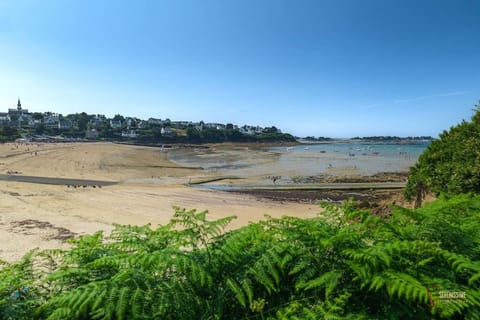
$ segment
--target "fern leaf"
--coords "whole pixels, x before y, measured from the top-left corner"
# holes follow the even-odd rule
[[[374,277],[370,284],[369,290],[372,290],[377,291],[385,285],[385,279],[381,276],[374,276]]]
[[[251,282],[248,278],[241,280],[241,284],[242,288],[245,293],[248,300],[249,304],[252,304],[253,298],[253,287]]]
[[[227,282],[226,282],[228,286],[235,295],[236,298],[242,307],[246,308],[246,304],[245,295],[242,289],[235,280],[231,279],[227,279]]]
[[[50,314],[47,320],[62,320],[74,318],[71,316],[73,316],[70,308],[66,307],[62,307],[64,308],[58,308]]]
[[[128,319],[127,314],[127,308],[129,307],[130,301],[130,296],[131,292],[129,287],[124,287],[119,290],[118,299],[116,302],[116,309],[115,313],[116,315],[116,319]]]
[[[317,288],[326,288],[326,294],[327,296],[334,290],[337,285],[339,280],[342,275],[342,271],[333,270],[323,274],[319,277],[308,282],[303,285],[302,287],[308,290],[310,289]]]

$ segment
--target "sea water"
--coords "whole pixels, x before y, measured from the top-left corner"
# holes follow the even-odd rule
[[[305,153],[309,154],[322,153],[322,152],[346,154],[352,156],[379,155],[383,157],[397,158],[407,156],[417,159],[430,143],[429,141],[421,141],[417,142],[406,143],[370,142],[340,142],[328,143],[308,144],[304,144],[288,147],[274,147],[268,148],[266,150],[280,152],[284,151],[296,153]]]
[[[427,148],[430,143],[429,141],[423,141],[408,143],[376,142],[350,142],[321,143],[317,144],[304,144],[288,147],[274,147],[268,148],[268,151],[280,153],[279,163],[297,163],[295,164],[302,167],[305,174],[317,172],[327,175],[331,174],[336,175],[347,171],[362,175],[369,175],[381,172],[404,172],[414,165],[421,153]],[[315,170],[308,170],[311,166]]]
[[[262,150],[245,148],[241,152],[237,150],[216,150],[212,149],[186,150],[175,150],[169,153],[169,159],[181,165],[202,167],[205,171],[218,173],[218,175],[230,175],[241,177],[281,176],[281,182],[289,183],[299,177],[318,176],[367,175],[383,172],[404,172],[414,165],[420,154],[430,145],[428,141],[410,143],[362,142],[350,141],[348,142],[336,142],[313,144],[301,144],[293,146],[269,147]]]

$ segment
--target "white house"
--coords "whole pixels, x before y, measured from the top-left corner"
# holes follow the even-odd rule
[[[122,127],[122,124],[120,120],[110,120],[110,126],[114,129],[118,129]]]
[[[33,118],[31,114],[27,113],[21,113],[18,118],[19,125],[20,124],[28,124],[31,120],[32,122]]]
[[[216,123],[206,123],[204,126],[204,127],[209,128],[213,128],[219,130],[225,129],[225,125],[224,124]]]
[[[51,127],[58,127],[59,121],[60,121],[60,117],[58,113],[56,113],[46,112],[44,115],[44,122],[46,126]]]
[[[135,130],[130,130],[128,131],[122,131],[122,132],[121,136],[125,138],[136,138],[137,136],[137,134]]]
[[[90,121],[91,124],[97,125],[101,124],[107,120],[106,116],[102,114],[96,114],[98,115],[94,115],[92,119]]]
[[[239,129],[239,131],[240,133],[250,135],[254,135],[255,133],[255,131],[249,126],[244,126]]]
[[[69,129],[73,127],[73,123],[71,121],[63,120],[58,122],[58,128],[61,129]]]
[[[4,112],[0,113],[0,124],[6,124],[10,122],[11,121],[10,117],[8,113],[2,113]]]
[[[169,127],[162,127],[161,130],[161,135],[169,135],[173,133],[172,129]]]
[[[141,129],[146,128],[147,124],[147,122],[143,120],[140,120],[137,124],[137,128]]]
[[[263,128],[259,126],[255,126],[245,125],[243,127],[239,128],[239,131],[244,134],[253,135],[258,133],[262,133],[264,128]]]
[[[126,124],[128,129],[129,128],[133,126],[136,126],[137,122],[134,118],[128,117],[126,120]]]

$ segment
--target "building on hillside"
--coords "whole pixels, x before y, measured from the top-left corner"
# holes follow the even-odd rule
[[[221,130],[225,129],[226,126],[224,124],[218,123],[208,123],[204,124],[204,126],[205,128]]]
[[[33,116],[32,119],[28,121],[28,125],[31,127],[37,127],[41,125],[42,124],[42,120],[38,119],[33,119]]]
[[[96,114],[90,119],[89,123],[94,126],[96,126],[100,125],[106,121],[107,121],[107,119],[105,115],[101,114]]]
[[[1,112],[0,115],[0,125],[4,125],[9,124],[11,120],[9,114],[4,112]]]
[[[8,114],[11,116],[19,116],[22,114],[28,114],[28,109],[22,109],[21,102],[19,98],[17,102],[17,107],[15,108],[11,108],[8,110]]]
[[[60,120],[60,115],[57,113],[48,112],[44,113],[44,122],[45,126],[53,128],[58,128],[58,127]]]
[[[263,132],[263,128],[259,126],[255,126],[245,125],[243,127],[239,128],[239,130],[242,134],[253,135],[258,134]]]
[[[251,127],[247,126],[244,126],[239,129],[239,131],[240,133],[250,135],[254,135],[255,133],[255,132]]]
[[[18,99],[16,108],[12,108],[8,109],[8,114],[10,118],[11,122],[12,122],[20,127],[23,124],[28,124],[28,123],[31,119],[32,115],[28,112],[28,109],[23,109],[21,103],[20,99]]]
[[[161,130],[161,135],[171,135],[173,132],[171,128],[169,127],[162,127]]]
[[[66,120],[62,120],[58,122],[58,127],[59,129],[63,129],[67,130],[72,128],[73,127],[73,123],[70,121]]]
[[[120,129],[122,126],[122,122],[119,120],[110,120],[110,126],[114,129]]]
[[[122,131],[121,136],[125,138],[129,138],[133,139],[137,138],[138,135],[137,134],[135,130],[130,130],[126,131]]]
[[[18,121],[19,125],[24,124],[29,124],[33,119],[32,114],[28,113],[21,113],[18,117]]]
[[[151,125],[156,125],[160,126],[164,125],[166,121],[165,121],[161,119],[153,118],[149,118],[147,121],[148,124]]]
[[[135,127],[137,126],[137,122],[134,118],[128,117],[125,122],[126,122],[127,129],[130,129],[131,127]]]

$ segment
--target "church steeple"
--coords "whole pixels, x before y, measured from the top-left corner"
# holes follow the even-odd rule
[[[20,98],[18,98],[17,109],[18,110],[20,111],[22,109],[21,106]]]

